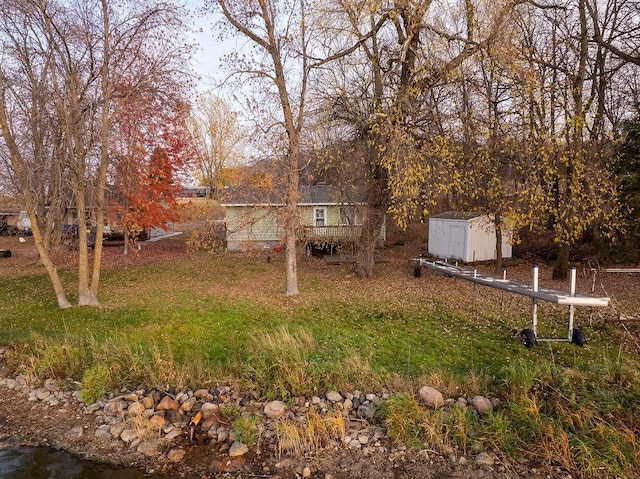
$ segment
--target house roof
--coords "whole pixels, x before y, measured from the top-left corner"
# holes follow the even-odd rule
[[[316,185],[300,185],[299,190],[298,206],[322,206],[352,204],[363,204],[363,195],[354,189],[345,189],[335,185],[320,184]],[[222,206],[280,206],[284,205],[284,196],[281,192],[243,186],[245,187],[226,188],[221,192],[222,202]]]
[[[459,220],[468,220],[483,216],[485,214],[481,212],[468,212],[452,211],[448,211],[435,215],[431,216],[430,218],[448,219]]]

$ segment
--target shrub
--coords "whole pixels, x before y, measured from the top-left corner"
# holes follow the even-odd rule
[[[87,403],[93,403],[107,394],[112,389],[112,372],[108,365],[100,363],[86,370],[82,378],[82,388],[80,394],[80,398]]]

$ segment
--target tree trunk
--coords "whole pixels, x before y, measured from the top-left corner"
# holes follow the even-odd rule
[[[129,254],[129,229],[125,222],[123,226],[123,236],[124,240],[123,249],[123,255],[126,256]]]
[[[570,245],[564,242],[559,248],[558,252],[558,256],[554,265],[552,276],[553,280],[566,280],[568,275],[569,265]]]
[[[57,300],[59,308],[64,309],[70,308],[72,306],[66,296],[63,285],[56,268],[50,256],[47,248],[45,248],[42,235],[39,227],[33,206],[29,200],[27,200],[27,205],[29,217],[32,225],[32,233],[34,238],[34,242],[40,258],[50,278]]]
[[[285,295],[289,296],[299,294],[299,291],[297,279],[297,267],[296,244],[296,236],[295,231],[289,231],[290,227],[288,225],[286,236],[286,284]]]
[[[285,208],[286,261],[286,285],[285,294],[289,296],[299,294],[297,275],[297,250],[296,252],[298,217],[298,193],[299,177],[297,168],[298,156],[298,151],[297,144],[294,140],[290,149],[289,168],[289,178],[287,184],[287,196]]]
[[[76,202],[78,213],[77,225],[78,229],[78,248],[79,252],[78,261],[78,306],[88,305],[95,306],[99,305],[95,296],[89,287],[89,267],[88,238],[86,220],[85,188],[81,183],[84,177],[80,177],[76,186],[76,191],[77,195]]]
[[[377,242],[384,218],[384,214],[379,210],[372,207],[368,207],[364,218],[355,267],[358,277],[363,279],[372,277],[374,271],[375,259],[375,251]]]
[[[103,64],[100,72],[102,96],[100,164],[98,175],[95,218],[96,222],[96,233],[94,243],[94,252],[90,286],[89,288],[96,302],[97,302],[101,271],[101,261],[103,249],[103,241],[105,218],[105,210],[106,182],[109,159],[108,151],[109,147],[111,92],[109,81],[110,44],[109,23],[109,12],[106,0],[102,0],[101,5],[103,17]]]

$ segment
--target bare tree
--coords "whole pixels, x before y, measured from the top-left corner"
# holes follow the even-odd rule
[[[231,0],[212,0],[207,3],[211,9],[216,8],[222,13],[227,26],[248,40],[257,48],[255,56],[240,54],[232,57],[236,65],[234,72],[262,82],[260,105],[262,110],[268,109],[268,101],[272,96],[276,98],[279,114],[275,115],[279,129],[269,128],[274,142],[282,145],[281,168],[284,185],[284,203],[282,221],[285,231],[286,253],[286,295],[295,295],[299,293],[297,277],[296,232],[299,221],[297,206],[300,177],[299,167],[304,124],[307,114],[307,95],[310,76],[314,70],[354,51],[367,36],[350,46],[341,44],[336,48],[319,38],[328,31],[317,27],[326,19],[308,12],[311,6],[304,0],[289,2],[280,2],[273,0],[253,0],[242,2]]]
[[[189,121],[189,128],[195,149],[197,173],[202,185],[209,187],[209,195],[213,196],[222,183],[225,168],[231,166],[237,158],[239,145],[245,137],[238,122],[238,113],[233,111],[225,101],[211,92],[206,92],[197,98],[195,107],[191,114]]]
[[[107,0],[84,0],[76,4],[39,0],[8,0],[1,4],[0,35],[4,60],[0,68],[0,127],[17,181],[31,219],[38,252],[51,278],[61,308],[70,305],[49,253],[51,225],[63,225],[69,205],[75,211],[79,250],[78,273],[78,304],[96,305],[100,273],[104,203],[108,163],[113,93],[124,76],[141,87],[150,75],[156,76],[163,71],[177,71],[177,58],[186,59],[184,46],[168,36],[168,30],[177,25],[178,9],[169,4],[149,5],[144,2],[125,8]],[[93,214],[97,225],[93,267],[89,268],[89,248],[87,222]],[[33,172],[41,172],[39,181]]]

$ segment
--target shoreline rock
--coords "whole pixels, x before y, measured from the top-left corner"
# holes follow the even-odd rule
[[[375,413],[375,409],[389,397],[389,392],[372,393],[332,391],[309,398],[299,397],[289,402],[279,401],[261,402],[250,395],[242,396],[228,386],[182,391],[172,394],[160,389],[131,391],[89,404],[82,402],[78,389],[66,389],[50,378],[43,382],[23,373],[13,377],[0,378],[0,388],[24,395],[32,408],[48,411],[65,411],[66,415],[75,417],[78,424],[67,429],[65,440],[87,444],[94,442],[109,451],[105,456],[116,455],[120,450],[129,460],[133,458],[141,464],[152,464],[155,470],[184,464],[189,459],[189,451],[198,445],[210,445],[215,453],[232,461],[243,459],[246,455],[279,457],[284,454],[314,453],[313,445],[300,444],[283,432],[283,424],[303,427],[309,422],[311,414],[342,425],[332,432],[328,430],[318,450],[345,451],[358,454],[364,458],[379,454],[388,457],[394,462],[405,456],[406,450],[393,444]],[[429,387],[429,393],[435,395],[435,401],[425,406],[446,409],[453,407],[474,407],[474,398],[452,398],[445,401],[439,391]],[[243,424],[256,426],[257,446],[246,445],[238,436],[234,422],[243,417]],[[462,458],[455,464],[473,464],[486,468],[490,466],[488,458],[480,452],[478,461]],[[433,455],[416,456],[433,462]],[[447,451],[442,451],[441,456],[447,464]]]

